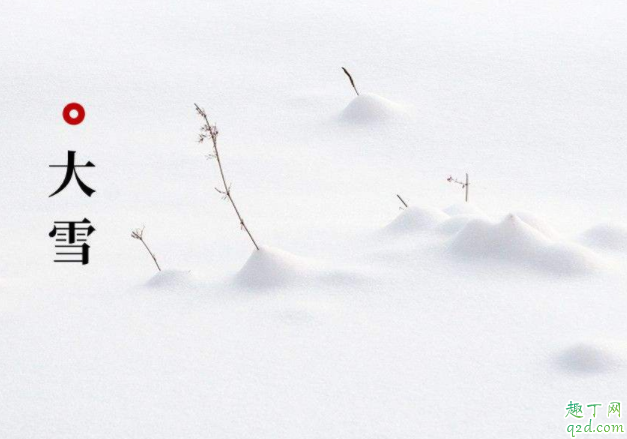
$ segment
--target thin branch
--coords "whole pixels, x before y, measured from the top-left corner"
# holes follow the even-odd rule
[[[342,67],[342,69],[344,72],[348,77],[352,86],[354,89],[357,95],[359,96],[359,93],[357,89],[354,81],[351,75],[347,70],[346,68]]]
[[[406,208],[408,208],[408,205],[398,193],[397,195],[398,199],[400,200],[405,207]]]
[[[217,191],[229,200],[239,220],[240,226],[243,230],[245,230],[257,251],[260,249],[244,221],[233,199],[231,192],[230,184],[227,184],[220,156],[218,150],[217,142],[218,132],[216,125],[211,125],[205,111],[196,104],[194,104],[197,112],[204,121],[199,138],[199,142],[202,143],[206,138],[211,138],[213,149],[212,157],[217,161],[223,186],[223,190],[215,188]]]
[[[143,234],[145,227],[140,228],[142,229],[136,229],[132,231],[131,236],[131,237],[140,241],[141,241],[144,246],[152,258],[159,271],[161,271],[161,269],[158,263],[155,255],[150,249],[144,240],[143,235]]]
[[[466,177],[465,182],[463,181],[458,180],[450,175],[447,179],[447,181],[450,182],[461,185],[462,189],[465,189],[465,201],[468,202],[469,196],[469,177],[467,173],[466,172]]]

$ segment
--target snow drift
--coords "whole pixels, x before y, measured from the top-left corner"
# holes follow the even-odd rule
[[[375,94],[369,93],[363,93],[353,99],[350,103],[342,112],[340,116],[340,120],[347,122],[362,124],[381,122],[388,120],[405,116],[406,112],[403,106]]]
[[[557,362],[560,367],[568,372],[590,374],[601,373],[613,371],[623,367],[625,363],[624,350],[617,346],[613,346],[607,343],[579,343],[563,351],[557,358]]]
[[[482,210],[471,203],[463,202],[465,203],[456,203],[442,210],[450,217],[438,225],[437,230],[442,233],[448,235],[454,234],[461,230],[468,222],[474,219],[481,219],[488,220],[488,217]]]
[[[426,205],[412,205],[404,210],[389,224],[385,227],[384,231],[394,234],[407,234],[432,228],[450,217],[440,210]]]
[[[478,207],[472,203],[468,202],[462,202],[453,204],[443,209],[443,212],[451,216],[467,215],[471,215],[486,216],[486,214]]]
[[[361,279],[359,275],[331,267],[324,263],[316,260],[295,255],[280,249],[263,247],[259,250],[253,252],[243,267],[236,275],[234,281],[237,286],[250,288],[254,289],[304,285],[312,282],[317,283],[331,283],[336,285],[357,282]]]
[[[466,226],[470,221],[475,220],[488,220],[488,218],[484,216],[480,215],[473,215],[466,214],[462,215],[458,215],[452,216],[440,223],[437,227],[437,231],[442,233],[446,235],[453,235],[458,232]]]
[[[194,275],[189,271],[169,269],[167,270],[163,270],[156,274],[146,282],[145,286],[152,288],[164,289],[192,288],[198,286],[198,281]]]
[[[475,260],[484,259],[497,259],[559,273],[583,273],[592,271],[600,267],[600,261],[594,253],[582,246],[576,244],[560,241],[555,241],[546,235],[547,229],[535,227],[513,214],[509,214],[501,222],[495,223],[481,219],[474,219],[468,222],[464,228],[454,236],[450,244],[450,248],[453,252],[466,258]]]
[[[627,252],[627,225],[618,223],[611,223],[607,222],[596,225],[584,232],[581,237],[581,241],[587,245],[602,249]]]
[[[561,235],[549,224],[544,220],[532,213],[527,211],[516,211],[512,213],[516,217],[530,226],[544,235],[548,238],[553,240],[557,240],[561,238]]]

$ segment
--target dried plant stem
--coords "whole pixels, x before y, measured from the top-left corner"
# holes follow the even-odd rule
[[[147,245],[145,241],[142,239],[140,240],[146,249],[149,253],[153,260],[159,271],[161,271],[161,269],[159,265],[155,255],[150,249]]]
[[[133,231],[132,230],[131,237],[140,241],[144,246],[152,258],[159,271],[161,271],[161,269],[159,265],[155,255],[150,249],[144,240],[143,236],[144,228],[143,226],[142,229],[137,229]]]
[[[408,205],[398,193],[397,196],[402,203],[405,207],[406,208],[408,208]]]
[[[200,108],[197,104],[194,104],[198,113],[204,120],[205,124],[201,129],[208,134],[200,133],[200,142],[202,142],[205,138],[210,137],[212,141],[213,149],[213,155],[212,157],[216,159],[224,189],[222,190],[216,188],[216,190],[229,200],[238,218],[241,227],[248,235],[256,250],[261,250],[252,235],[245,223],[234,201],[232,196],[230,187],[227,183],[218,149],[217,142],[218,131],[216,126],[210,124],[207,116],[204,110]]]
[[[466,172],[466,177],[465,182],[457,180],[457,179],[450,176],[447,179],[447,181],[461,185],[464,190],[465,188],[465,201],[468,202],[469,198],[469,176]]]
[[[352,86],[354,89],[357,95],[359,96],[359,93],[357,89],[354,81],[351,75],[347,70],[346,68],[342,67],[342,69],[344,72],[348,77]]]

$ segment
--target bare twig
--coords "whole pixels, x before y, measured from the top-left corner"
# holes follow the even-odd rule
[[[397,196],[399,200],[400,200],[405,207],[406,208],[408,208],[408,205],[404,200],[398,193]]]
[[[342,69],[344,72],[348,77],[352,86],[354,89],[357,95],[359,96],[359,93],[357,89],[354,81],[351,75],[347,70],[346,68],[342,67]]]
[[[197,112],[204,121],[199,137],[199,143],[202,143],[205,139],[210,138],[212,142],[213,150],[213,154],[209,154],[208,158],[215,158],[219,168],[223,189],[214,188],[226,199],[228,199],[234,210],[239,220],[240,226],[247,233],[255,248],[258,250],[260,249],[244,221],[232,197],[230,184],[227,184],[218,150],[217,144],[218,130],[216,125],[211,125],[205,111],[196,104],[194,104]]]
[[[466,177],[465,182],[457,180],[457,179],[450,176],[447,179],[447,181],[461,185],[464,190],[465,188],[465,201],[468,202],[469,198],[469,177],[467,173],[466,172]]]
[[[149,253],[157,267],[160,272],[162,270],[161,269],[158,263],[155,255],[149,248],[144,240],[143,235],[143,234],[145,227],[140,228],[142,229],[136,229],[132,231],[131,236],[131,237],[140,241],[141,241],[144,246]]]

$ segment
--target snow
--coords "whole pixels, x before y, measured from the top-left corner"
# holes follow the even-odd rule
[[[609,343],[580,343],[567,349],[559,356],[558,361],[561,367],[567,371],[572,373],[587,374],[604,373],[624,368],[625,364],[624,356],[627,352],[627,346],[613,346]]]
[[[472,203],[468,202],[463,202],[459,203],[455,203],[442,210],[447,214],[451,216],[473,215],[486,217],[486,214],[479,207]]]
[[[345,122],[358,124],[381,123],[391,119],[406,117],[406,111],[402,106],[383,97],[372,93],[363,93],[353,99],[347,107],[341,112],[340,119]]]
[[[491,258],[501,261],[508,261],[518,264],[529,265],[554,272],[562,272],[575,273],[593,271],[601,267],[603,261],[592,251],[574,243],[554,241],[540,230],[551,230],[548,226],[541,223],[540,227],[532,226],[529,222],[521,220],[516,214],[509,214],[499,222],[494,222],[478,219],[469,221],[464,228],[457,233],[450,244],[451,250],[469,259],[478,259]]]
[[[449,217],[444,212],[430,206],[420,206],[412,205],[406,209],[385,228],[389,233],[396,234],[406,234],[430,228],[447,219]]]
[[[0,230],[0,438],[342,438],[558,438],[566,434],[565,406],[572,400],[585,404],[620,400],[626,389],[627,215],[625,165],[627,69],[624,1],[403,1],[161,1],[53,2],[3,2],[0,7],[1,79]],[[53,242],[47,237],[54,220],[92,220],[91,263],[85,267],[53,264]],[[236,203],[262,250],[256,251],[227,202],[213,189],[221,183],[215,161],[204,160],[210,149],[195,142],[201,125],[193,104],[201,104],[218,127],[221,157]],[[74,183],[51,199],[63,176],[52,164],[64,164],[68,150],[76,150],[78,163],[93,162],[96,168],[79,168],[81,179],[98,191],[88,199]],[[60,113],[68,102],[83,103],[86,119],[78,126],[65,125]],[[162,272],[130,231],[143,225]],[[469,203],[464,202],[465,190],[446,178],[470,175]],[[357,98],[341,67],[349,69],[361,94]],[[409,203],[404,211],[396,193]]]
[[[161,289],[175,289],[179,288],[183,289],[188,288],[192,288],[197,281],[190,271],[168,269],[162,271],[151,277],[146,284],[147,287]]]
[[[512,213],[517,219],[522,221],[544,235],[548,238],[552,240],[558,240],[562,238],[559,232],[556,231],[549,223],[530,212],[526,211],[517,211]]]
[[[234,281],[239,287],[252,290],[270,288],[299,286],[305,283],[314,288],[320,284],[329,283],[340,285],[345,282],[359,282],[359,274],[341,270],[317,260],[301,257],[279,249],[263,247],[258,251],[254,251],[235,277]]]
[[[605,222],[594,226],[587,230],[582,235],[581,240],[588,245],[602,249],[618,251],[623,252],[627,252],[627,225],[619,223],[611,223]]]

